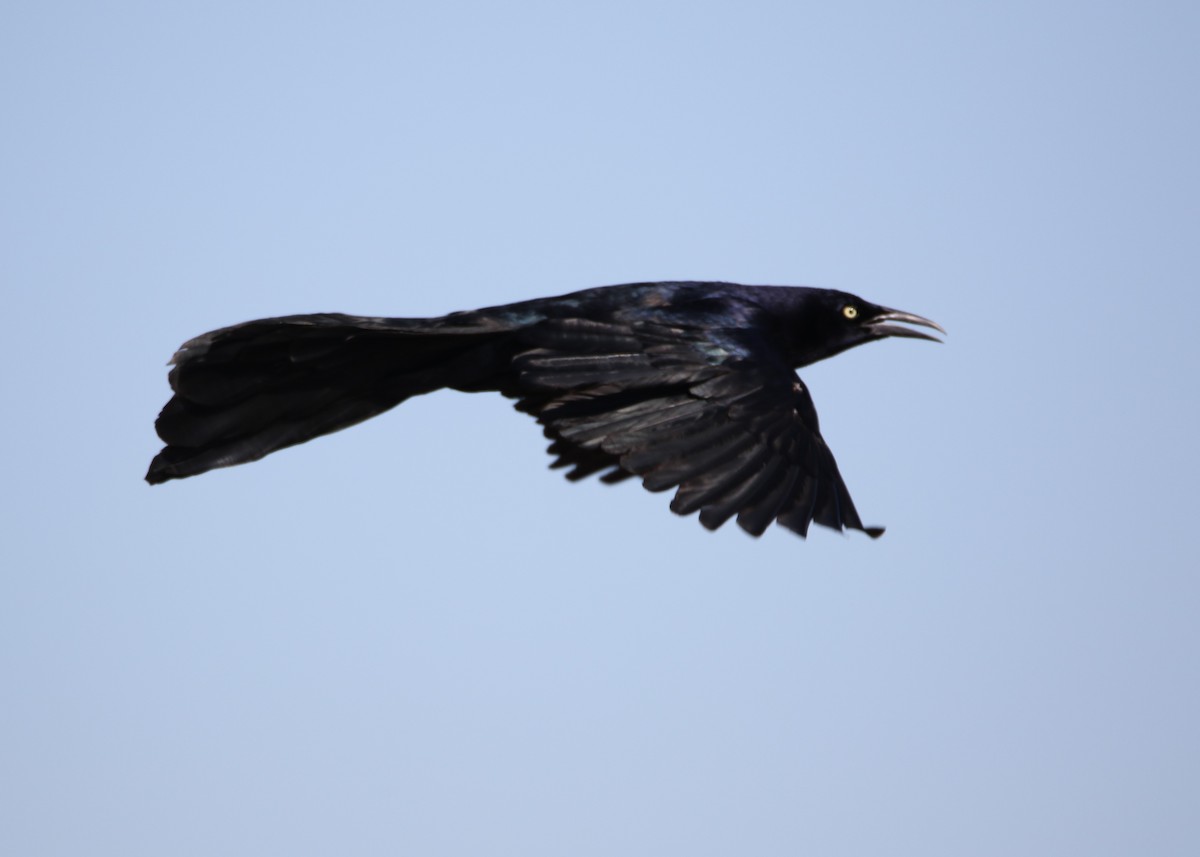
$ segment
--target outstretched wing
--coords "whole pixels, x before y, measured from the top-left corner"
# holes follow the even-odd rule
[[[863,527],[831,453],[820,435],[817,417],[808,391],[780,353],[742,328],[687,327],[670,318],[666,321],[554,319],[530,328],[523,334],[530,347],[514,358],[515,380],[503,393],[517,399],[517,408],[534,415],[552,441],[553,467],[570,467],[569,480],[604,472],[601,478],[612,483],[636,474],[651,492],[677,488],[671,509],[682,516],[697,512],[704,527],[714,530],[735,515],[741,528],[758,537],[773,520],[804,537],[812,521],[835,529],[856,528],[876,538],[884,529]]]

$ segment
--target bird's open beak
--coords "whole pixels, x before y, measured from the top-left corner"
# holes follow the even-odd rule
[[[887,322],[899,322],[931,328],[945,334],[946,332],[940,325],[926,318],[913,314],[896,310],[886,309],[869,320],[866,326],[873,333],[882,337],[893,336],[923,339],[936,342],[942,342],[936,336]]]

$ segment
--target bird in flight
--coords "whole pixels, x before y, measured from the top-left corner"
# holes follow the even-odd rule
[[[715,530],[732,517],[752,536],[761,535],[772,521],[805,537],[811,523],[881,535],[883,527],[864,527],[821,432],[811,396],[795,370],[864,343],[893,336],[941,341],[904,324],[945,331],[927,318],[877,305],[847,293],[823,289],[690,281],[617,285],[433,318],[362,317],[331,313],[286,316],[247,322],[206,333],[181,345],[168,378],[174,394],[156,419],[156,431],[166,445],[152,461],[145,480],[156,484],[259,459],[273,452],[342,429],[393,408],[410,397],[446,388],[467,392],[498,391],[542,424],[554,462],[572,482],[596,474],[612,484],[636,476],[649,491],[677,489],[670,509],[683,516],[698,512],[701,525]]]

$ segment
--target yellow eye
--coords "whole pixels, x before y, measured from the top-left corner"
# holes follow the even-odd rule
[[[846,319],[854,320],[858,314],[858,309],[852,305],[847,305],[842,308],[842,313]]]

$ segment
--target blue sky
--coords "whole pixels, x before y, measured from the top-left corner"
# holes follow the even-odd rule
[[[1200,849],[1199,553],[1195,547],[1200,151],[1196,6],[1183,3],[340,3],[8,3],[0,14],[0,219],[5,306],[0,645],[0,850],[7,855],[460,854],[1191,855]],[[242,467],[152,489],[140,480],[158,445],[151,424],[167,395],[164,363],[180,341],[211,328],[267,315],[330,310],[379,315],[431,315],[625,281],[676,278],[829,286],[932,317],[950,330],[946,345],[885,341],[804,370],[828,439],[865,522],[889,526],[883,539],[771,530],[757,542],[730,526],[712,535],[636,486],[571,485],[550,470],[538,427],[498,397],[433,394],[356,428]]]

